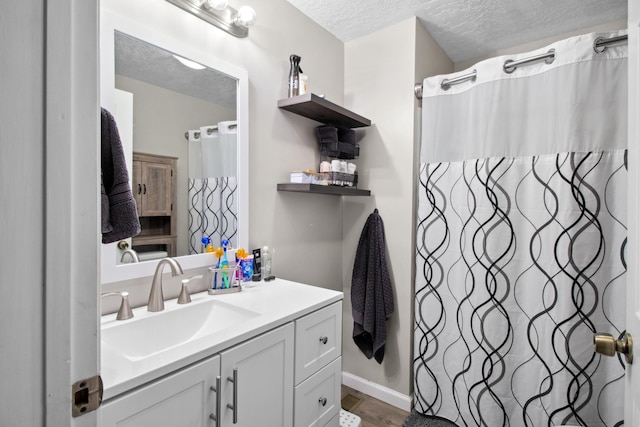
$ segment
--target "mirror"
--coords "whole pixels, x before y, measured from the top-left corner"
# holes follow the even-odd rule
[[[218,59],[213,54],[195,46],[187,46],[160,33],[103,10],[101,16],[101,102],[116,118],[126,154],[129,173],[138,208],[142,232],[126,243],[138,253],[141,262],[135,264],[127,254],[121,262],[124,247],[115,243],[101,245],[101,266],[102,284],[152,275],[159,257],[177,256],[184,269],[214,264],[213,255],[202,251],[201,236],[210,236],[212,245],[218,247],[222,239],[229,239],[235,247],[247,247],[248,123],[248,79],[245,71]]]

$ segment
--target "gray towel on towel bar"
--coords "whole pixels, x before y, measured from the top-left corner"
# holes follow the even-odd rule
[[[386,320],[390,317],[394,310],[393,292],[386,260],[386,252],[383,221],[376,208],[373,213],[368,217],[360,237],[353,268],[351,293],[352,313],[354,319],[353,340],[367,358],[375,357],[377,363],[382,363],[384,356],[386,337]]]
[[[131,237],[140,233],[141,229],[138,216],[136,203],[131,191],[124,152],[115,120],[106,109],[102,108],[101,113],[101,181],[102,243],[110,243]]]

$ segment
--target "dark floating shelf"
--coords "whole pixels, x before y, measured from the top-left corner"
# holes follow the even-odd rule
[[[368,190],[359,189],[351,187],[329,186],[313,184],[291,183],[282,183],[277,185],[277,190],[280,191],[296,192],[318,194],[345,196],[370,196],[371,192]]]
[[[351,128],[366,127],[371,125],[371,120],[363,117],[312,93],[308,93],[299,96],[278,100],[278,106],[279,108],[322,123],[334,125],[338,127]]]

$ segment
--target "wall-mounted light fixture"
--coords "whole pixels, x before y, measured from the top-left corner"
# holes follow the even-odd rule
[[[248,28],[256,22],[256,13],[250,6],[243,6],[236,10],[228,5],[228,0],[166,0],[169,2],[236,37],[243,38],[248,36]]]

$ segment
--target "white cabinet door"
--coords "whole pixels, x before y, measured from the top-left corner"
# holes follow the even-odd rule
[[[272,427],[293,427],[293,353],[294,327],[291,323],[269,332],[268,332],[221,353],[222,392],[222,426],[247,427],[265,426]]]
[[[165,426],[196,427],[209,427],[215,425],[210,415],[216,416],[216,392],[212,390],[216,383],[216,379],[220,371],[220,356],[216,356],[154,382],[131,393],[107,402],[101,407],[102,427],[136,427]]]

